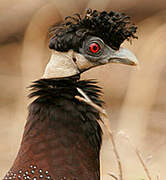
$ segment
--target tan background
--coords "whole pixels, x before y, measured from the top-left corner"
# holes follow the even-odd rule
[[[151,173],[152,178],[155,180],[157,175],[160,180],[166,179],[166,80],[166,0],[160,0],[157,1],[149,0],[75,0],[62,1],[59,0],[0,0],[0,180],[10,167],[17,153],[22,135],[27,113],[26,107],[30,102],[27,97],[28,91],[27,87],[32,81],[41,77],[45,66],[49,58],[49,54],[46,35],[48,27],[52,24],[59,21],[64,17],[72,14],[76,12],[84,12],[86,7],[96,8],[100,10],[113,10],[125,12],[132,16],[133,21],[139,26],[137,35],[139,39],[133,41],[132,46],[126,42],[124,46],[129,47],[136,55],[140,62],[140,70],[122,65],[109,65],[97,68],[86,73],[83,77],[97,78],[103,88],[106,105],[107,110],[110,116],[110,125],[115,135],[118,149],[123,165],[123,172],[125,176],[125,180],[136,180],[147,179],[138,159],[133,150],[132,146],[120,132],[124,132],[129,136],[131,141],[139,148],[145,161]],[[107,174],[110,172],[117,174],[117,164],[110,144],[107,137],[104,137],[104,141],[102,151],[102,162],[103,180],[113,179]]]

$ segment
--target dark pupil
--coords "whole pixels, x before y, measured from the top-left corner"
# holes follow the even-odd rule
[[[97,46],[93,46],[93,50],[96,51],[97,50]]]

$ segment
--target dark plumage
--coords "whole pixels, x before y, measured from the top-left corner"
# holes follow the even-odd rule
[[[76,14],[72,17],[66,17],[66,20],[62,24],[53,26],[50,30],[50,34],[51,38],[50,42],[49,47],[58,51],[67,51],[71,49],[78,52],[78,47],[80,47],[82,43],[85,39],[89,35],[98,37],[102,39],[107,45],[116,50],[119,49],[119,48],[121,44],[125,39],[129,40],[129,38],[136,38],[135,34],[136,32],[137,27],[130,22],[130,17],[126,15],[123,13],[119,13],[111,11],[108,13],[105,11],[100,12],[96,10],[94,10],[88,9],[84,17],[83,18],[78,14]]]
[[[84,134],[87,138],[92,146],[96,148],[96,152],[98,152],[100,148],[101,144],[101,129],[97,121],[100,120],[99,112],[90,106],[85,103],[78,101],[74,96],[81,96],[77,90],[78,87],[83,90],[91,99],[94,103],[100,106],[103,103],[99,98],[101,92],[101,88],[97,86],[95,81],[91,80],[79,80],[79,75],[71,77],[56,79],[41,79],[35,82],[31,87],[33,92],[29,96],[30,98],[37,97],[37,99],[29,106],[29,111],[35,114],[39,111],[36,107],[36,105],[40,104],[40,107],[51,106],[53,113],[56,113],[55,109],[58,107],[62,108],[65,111],[74,115],[79,116],[77,117],[80,121],[80,126],[82,129]],[[26,128],[26,133],[33,129],[34,125],[39,123],[30,116],[29,117],[31,126]],[[45,119],[44,115],[48,115],[48,110],[46,107],[46,112],[43,113],[43,119]],[[58,119],[51,117],[48,118],[58,120]],[[72,106],[74,107],[72,112]]]
[[[101,143],[101,128],[97,122],[100,118],[99,113],[93,108],[85,103],[81,103],[74,97],[79,94],[76,88],[79,87],[97,104],[101,106],[102,101],[98,99],[100,91],[100,89],[94,81],[78,81],[80,76],[75,76],[70,78],[52,79],[41,79],[35,82],[31,87],[33,92],[29,96],[38,98],[29,106],[29,113],[20,150],[17,158],[11,170],[13,172],[17,172],[21,169],[25,173],[28,167],[32,164],[35,165],[41,169],[49,172],[49,174],[52,179],[59,180],[64,178],[65,176],[67,180],[74,179],[78,180],[93,179],[99,179],[100,174],[99,163],[99,154]],[[82,151],[86,151],[89,155],[82,153]],[[30,174],[31,178],[37,175]],[[45,159],[48,163],[42,163]]]
[[[137,65],[137,58],[128,50],[119,46],[126,39],[135,38],[136,27],[129,22],[129,17],[121,13],[109,12],[104,12],[93,11],[89,9],[83,19],[78,13],[73,17],[67,17],[64,23],[58,26],[57,25],[51,30],[52,36],[50,40],[49,46],[52,50],[52,54],[49,62],[46,67],[43,78],[36,81],[30,86],[31,89],[30,98],[37,98],[29,105],[29,112],[20,149],[16,159],[12,167],[4,179],[31,179],[35,180],[39,179],[66,180],[100,180],[100,151],[102,140],[102,131],[98,122],[100,119],[100,113],[93,107],[84,102],[79,101],[75,96],[82,96],[80,89],[89,97],[91,101],[99,106],[103,103],[100,99],[101,89],[96,84],[95,80],[80,80],[80,74],[91,68],[109,63],[121,63],[131,65]]]

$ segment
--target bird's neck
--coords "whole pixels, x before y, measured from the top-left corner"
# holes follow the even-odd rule
[[[77,66],[74,62],[73,60],[74,56],[73,54],[74,54],[73,50],[69,50],[68,52],[64,52],[52,51],[51,57],[48,63],[44,72],[43,78],[50,78],[65,77],[74,75],[80,73]]]
[[[90,106],[75,99],[75,95],[79,95],[76,88],[77,87],[81,88],[96,104],[101,105],[101,102],[98,98],[99,89],[93,82],[87,81],[78,81],[77,78],[71,79],[65,78],[67,79],[45,79],[37,81],[32,85],[33,91],[30,96],[37,96],[37,99],[29,106],[29,114],[20,150],[12,169],[14,171],[19,171],[19,167],[25,170],[32,165],[35,165],[43,171],[49,171],[52,177],[58,179],[65,177],[68,179],[77,179],[81,180],[86,179],[91,179],[98,180],[100,175],[99,168],[99,155],[101,143],[101,129],[97,121],[100,119],[98,112]]]

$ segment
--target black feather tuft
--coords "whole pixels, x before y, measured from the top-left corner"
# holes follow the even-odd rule
[[[28,120],[28,125],[25,134],[26,134],[35,127],[35,124],[38,124],[38,121],[42,121],[45,119],[49,119],[50,123],[54,119],[57,121],[60,119],[52,118],[49,114],[52,112],[55,118],[59,113],[63,118],[65,112],[71,114],[66,120],[62,118],[63,120],[71,123],[72,125],[77,119],[79,125],[78,128],[81,128],[84,134],[89,141],[92,146],[98,151],[100,150],[101,142],[101,134],[102,134],[100,126],[97,121],[101,119],[98,111],[89,105],[83,102],[78,101],[74,96],[81,96],[77,89],[78,88],[82,89],[96,105],[102,106],[103,102],[104,101],[100,100],[101,88],[96,85],[96,81],[92,80],[83,80],[79,81],[79,76],[72,76],[74,77],[59,78],[45,79],[41,79],[34,82],[30,87],[32,91],[29,97],[36,97],[32,104],[30,104],[29,109],[30,114]],[[38,118],[33,118],[37,115],[35,114],[39,114]]]
[[[130,17],[126,15],[123,13],[119,13],[111,11],[108,13],[105,11],[100,12],[96,10],[94,10],[88,9],[84,17],[82,19],[79,14],[75,14],[73,17],[69,16],[65,18],[65,21],[61,24],[53,26],[49,29],[49,34],[51,37],[50,41],[49,46],[50,49],[54,49],[58,51],[67,51],[71,49],[78,52],[79,48],[84,40],[88,35],[96,36],[100,38],[108,45],[112,48],[116,50],[118,50],[122,42],[127,39],[128,40],[132,38],[137,38],[135,35],[137,27],[133,24],[130,21]]]

